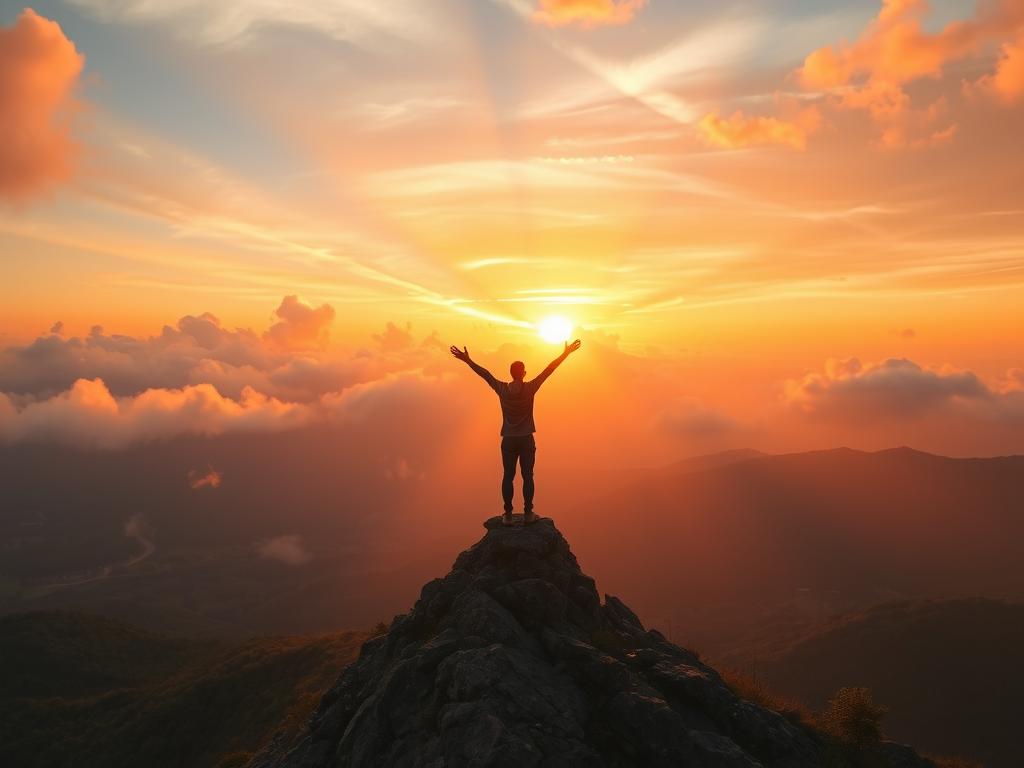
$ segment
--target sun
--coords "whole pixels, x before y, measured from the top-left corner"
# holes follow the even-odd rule
[[[561,343],[567,341],[571,336],[573,329],[572,323],[567,319],[561,316],[550,316],[543,319],[537,326],[538,332],[542,339],[551,343]]]

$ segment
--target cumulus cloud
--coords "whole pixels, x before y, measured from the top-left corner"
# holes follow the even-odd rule
[[[414,343],[413,337],[411,331],[411,323],[406,323],[404,329],[394,323],[389,321],[386,325],[384,332],[373,336],[382,350],[390,352],[393,351],[398,351],[410,348]]]
[[[1017,0],[994,0],[978,3],[976,13],[970,18],[952,21],[933,32],[926,23],[930,8],[926,0],[883,0],[880,10],[855,40],[821,47],[809,53],[794,74],[797,81],[817,104],[798,119],[782,116],[750,117],[739,111],[724,119],[717,110],[708,113],[698,125],[700,136],[713,145],[729,148],[760,145],[773,145],[803,148],[822,120],[821,108],[831,115],[854,112],[866,113],[877,130],[877,145],[886,149],[924,149],[946,145],[955,139],[959,130],[957,113],[948,101],[958,96],[960,89],[948,87],[947,71],[951,63],[972,60],[992,70],[962,87],[968,95],[988,94],[1006,105],[1018,102],[1024,94],[1024,4]],[[916,82],[927,79],[939,82],[938,88],[911,88]],[[999,46],[998,56],[992,58],[993,48]]]
[[[994,74],[983,77],[979,84],[1013,100],[1024,88],[1024,65],[1019,61],[1020,50],[1016,45],[1024,28],[1024,6],[1017,0],[1001,0],[979,4],[975,17],[953,21],[934,33],[926,30],[925,21],[930,6],[923,0],[884,0],[881,10],[858,39],[852,42],[821,47],[807,56],[797,74],[804,87],[836,95],[836,105],[843,109],[866,110],[881,129],[881,144],[890,148],[932,146],[949,141],[955,133],[955,122],[943,118],[944,106],[942,100],[919,107],[913,104],[904,86],[916,80],[941,77],[947,64],[983,53],[986,46],[992,43],[1005,43]]]
[[[209,466],[205,471],[199,470],[190,470],[188,474],[189,487],[193,490],[198,490],[204,488],[219,488],[222,482],[222,477],[221,473]]]
[[[814,417],[833,418],[854,422],[864,419],[910,419],[930,415],[943,408],[963,402],[991,402],[998,396],[971,371],[929,371],[911,360],[901,358],[865,365],[857,358],[828,360],[823,373],[810,373],[800,379],[787,381],[785,385],[785,400],[803,414]]]
[[[387,375],[380,379],[355,385],[339,392],[326,394],[321,401],[328,418],[336,423],[369,424],[379,422],[384,415],[390,415],[393,422],[405,429],[413,430],[426,422],[443,421],[459,408],[459,399],[456,395],[456,387],[465,381],[452,375],[440,376],[427,376],[419,371],[408,371]]]
[[[820,113],[814,106],[801,111],[794,120],[784,120],[773,117],[748,117],[741,111],[737,111],[728,118],[721,117],[718,112],[711,112],[701,120],[698,127],[701,136],[710,144],[730,149],[764,145],[779,145],[799,149],[805,149],[808,137],[816,131],[820,124]]]
[[[539,5],[534,14],[534,19],[541,23],[553,26],[560,26],[572,24],[579,24],[585,27],[604,25],[618,25],[627,23],[632,20],[638,11],[646,5],[647,0],[540,0]]]
[[[325,392],[338,390],[354,382],[373,377],[378,361],[371,359],[328,360],[323,355],[322,346],[335,311],[327,303],[315,309],[293,297],[286,297],[276,311],[277,321],[264,335],[245,328],[228,329],[211,312],[184,316],[173,326],[165,326],[159,335],[146,338],[106,333],[97,325],[86,337],[62,337],[60,322],[47,334],[24,346],[13,346],[0,350],[0,391],[46,397],[68,389],[77,379],[101,379],[115,396],[131,395],[150,388],[178,388],[210,382],[223,394],[237,399],[247,386],[277,398],[305,401],[314,400]]]
[[[442,341],[438,332],[434,330],[426,337],[421,341],[421,346],[427,348],[435,348],[441,350],[447,349],[443,341]]]
[[[1005,43],[1001,49],[1001,54],[996,64],[995,70],[992,74],[984,76],[968,88],[968,92],[979,91],[988,93],[1004,103],[1011,104],[1018,102],[1024,95],[1024,32],[1015,41]]]
[[[294,534],[285,534],[260,542],[256,546],[256,552],[262,557],[280,562],[287,565],[296,566],[304,565],[312,559],[312,555],[307,549],[301,536]]]
[[[84,65],[84,59],[56,22],[43,18],[31,9],[25,9],[11,27],[0,27],[0,198],[22,201],[38,195],[68,178],[72,173],[77,147],[70,135],[69,119],[74,110],[72,93]]]
[[[263,335],[246,328],[227,329],[212,312],[185,316],[153,337],[136,337],[106,332],[97,325],[84,337],[58,335],[60,322],[33,342],[0,350],[0,442],[47,440],[108,448],[188,434],[212,435],[242,431],[277,431],[315,422],[355,423],[370,418],[392,423],[396,417],[432,430],[441,429],[443,419],[452,417],[450,405],[460,400],[450,392],[452,382],[432,375],[449,358],[436,333],[417,345],[408,324],[387,323],[383,333],[374,334],[377,349],[330,353],[322,346],[335,313],[329,304],[315,308],[289,295],[276,310],[277,321]],[[211,480],[197,487],[216,486]]]
[[[265,333],[265,338],[281,346],[302,348],[319,347],[325,346],[328,340],[329,328],[335,318],[335,310],[328,303],[315,308],[303,302],[295,294],[284,297],[274,314],[280,319]]]
[[[47,440],[106,448],[120,448],[135,442],[165,439],[184,434],[211,436],[231,432],[269,432],[296,427],[309,422],[315,414],[308,405],[283,402],[247,388],[238,401],[223,397],[212,385],[203,384],[176,389],[148,389],[135,396],[116,398],[101,379],[80,379],[67,391],[46,399],[20,403],[7,394],[0,394],[0,440],[11,442]]]

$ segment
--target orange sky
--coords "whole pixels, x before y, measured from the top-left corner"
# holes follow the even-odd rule
[[[536,371],[559,350],[537,338],[536,324],[553,313],[569,318],[585,345],[545,407],[552,438],[568,452],[600,427],[587,421],[602,412],[643,462],[744,444],[782,451],[841,444],[875,447],[905,443],[956,454],[1024,451],[1020,329],[1024,328],[1024,208],[1019,173],[1024,129],[1024,5],[1015,0],[993,2],[743,3],[724,11],[679,2],[494,0],[437,4],[314,1],[297,6],[239,0],[228,14],[192,2],[69,0],[0,9],[0,392],[0,439],[61,438],[44,409],[102,408],[103,396],[66,396],[76,379],[99,380],[122,404],[73,434],[77,441],[119,419],[115,441],[147,439],[199,428],[181,414],[190,387],[207,385],[224,430],[324,418],[329,398],[393,375],[468,375],[443,352],[448,343],[466,344],[502,374],[514,353]],[[133,431],[134,399],[146,388],[162,391],[171,415],[156,433]],[[162,327],[207,312],[217,316],[216,335],[252,328],[245,341],[162,335]],[[315,336],[274,335],[270,326],[305,322]],[[274,313],[278,307],[333,309],[300,320]],[[486,392],[466,395],[487,414]],[[243,401],[243,384],[264,400]]]

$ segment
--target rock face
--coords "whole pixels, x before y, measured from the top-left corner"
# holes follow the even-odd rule
[[[823,748],[817,738],[779,715],[735,696],[713,669],[654,630],[645,630],[636,615],[617,598],[606,595],[602,605],[593,579],[583,573],[563,536],[548,518],[529,526],[504,527],[495,517],[484,524],[488,532],[477,544],[460,554],[448,576],[428,582],[410,613],[395,618],[388,632],[365,643],[358,661],[346,670],[322,700],[298,745],[275,743],[252,759],[253,768],[294,768],[404,766],[429,768],[563,766],[705,766],[715,768],[822,766]]]

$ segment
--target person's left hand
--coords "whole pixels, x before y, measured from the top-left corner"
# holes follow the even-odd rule
[[[468,363],[470,359],[468,351],[465,346],[460,350],[457,346],[453,345],[450,348],[451,354],[458,359]]]

